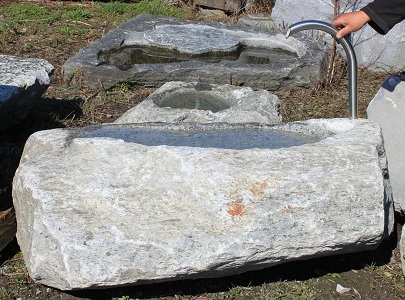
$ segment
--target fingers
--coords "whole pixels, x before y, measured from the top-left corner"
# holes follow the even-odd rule
[[[352,32],[354,31],[349,27],[347,27],[349,26],[345,27],[338,31],[336,35],[336,38],[341,38],[351,33]]]
[[[351,33],[360,29],[367,23],[371,20],[370,19],[368,15],[362,11],[358,11],[356,12],[346,13],[341,15],[337,18],[331,22],[331,25],[335,27],[338,31],[336,35],[337,38],[341,38]]]

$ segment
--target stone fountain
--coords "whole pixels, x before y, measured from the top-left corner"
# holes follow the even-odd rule
[[[141,103],[128,111],[114,123],[168,122],[170,123],[183,122],[188,122],[211,123],[215,122],[242,123],[256,122],[270,124],[281,123],[281,118],[280,109],[281,105],[277,96],[265,90],[261,90],[255,91],[248,87],[238,87],[224,84],[220,85],[197,82],[167,82]]]
[[[220,277],[268,267],[288,261],[375,249],[393,230],[393,202],[385,150],[380,125],[363,119],[322,119],[280,124],[279,100],[265,91],[212,83],[208,81],[168,82],[137,107],[127,113],[115,123],[83,128],[55,129],[35,133],[28,139],[13,184],[13,195],[18,225],[17,238],[30,275],[35,281],[64,290],[69,290],[152,283],[184,279]],[[140,16],[145,23],[138,28],[148,27],[148,34],[126,30],[128,23],[120,27],[121,32],[110,45],[132,45],[141,41],[149,47],[152,40],[161,44],[175,45],[165,34],[175,26],[186,26],[187,30],[195,29],[195,24],[175,19]],[[119,67],[115,64],[100,63],[100,53],[90,46],[79,54],[89,60],[77,65],[90,82],[92,76],[98,80],[98,69],[133,74],[134,70],[176,70],[184,62]],[[257,42],[263,31],[247,39],[246,29],[239,29],[244,32],[238,38],[246,44]],[[65,65],[65,73],[79,60],[76,56]],[[218,23],[216,29],[229,31],[228,25]],[[104,84],[112,84],[118,81],[104,77]],[[252,68],[251,78],[257,78],[257,70],[262,68]],[[208,64],[210,68],[223,68],[222,64]],[[204,62],[185,62],[201,66]],[[189,73],[190,79],[201,70]],[[168,72],[161,75],[170,78],[172,73]],[[215,33],[204,27],[215,39]],[[304,57],[309,53],[304,51],[300,59]]]
[[[254,89],[279,90],[314,86],[322,76],[327,52],[323,52],[320,44],[305,35],[301,35],[288,39],[280,32],[239,25],[211,22],[195,22],[173,18],[148,15],[141,15],[123,24],[82,50],[63,65],[63,74],[68,80],[77,75],[95,85],[107,88],[119,82],[130,81],[155,86],[159,86],[168,81],[199,81],[217,84],[245,85]]]
[[[160,282],[190,278],[219,277],[264,268],[288,261],[374,249],[393,231],[392,197],[389,182],[385,177],[387,167],[380,126],[365,120],[327,119],[274,125],[259,124],[199,123],[161,123],[115,124],[76,129],[56,129],[34,133],[28,140],[13,184],[13,194],[18,223],[17,236],[30,276],[37,282],[65,290]]]

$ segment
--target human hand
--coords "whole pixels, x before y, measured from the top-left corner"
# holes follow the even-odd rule
[[[370,17],[364,12],[360,10],[355,12],[347,13],[341,15],[337,18],[331,22],[331,25],[337,29],[338,31],[336,35],[336,38],[341,38],[352,32],[356,31],[360,29],[367,23],[370,21]]]

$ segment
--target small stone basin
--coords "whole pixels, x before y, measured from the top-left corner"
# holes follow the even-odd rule
[[[255,122],[260,123],[273,124],[281,122],[280,107],[280,102],[277,96],[265,90],[254,90],[248,87],[239,87],[231,85],[222,85],[197,82],[187,82],[175,81],[173,82],[168,82],[158,89],[139,104],[126,112],[118,119],[114,123],[168,122],[192,122],[209,123],[216,122],[239,123]]]
[[[197,92],[191,93],[179,93],[169,96],[156,104],[160,107],[166,107],[178,109],[189,109],[204,110],[208,110],[214,113],[224,110],[228,109],[231,107],[223,98],[214,96],[203,92]]]

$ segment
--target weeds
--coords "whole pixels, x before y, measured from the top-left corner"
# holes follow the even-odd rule
[[[171,6],[167,4],[162,0],[155,0],[151,1],[143,0],[135,4],[131,4],[119,2],[112,2],[101,4],[101,10],[105,15],[109,15],[140,14],[148,14],[170,16],[181,18],[185,18],[190,15],[191,12],[189,8],[180,8]]]
[[[122,15],[127,13],[131,13],[135,11],[135,5],[121,2],[109,2],[104,4],[104,3],[100,5],[102,13],[106,15],[113,14],[118,14]]]
[[[70,20],[85,20],[91,18],[91,14],[90,12],[86,10],[81,8],[78,8],[74,10],[68,12],[67,15]]]

